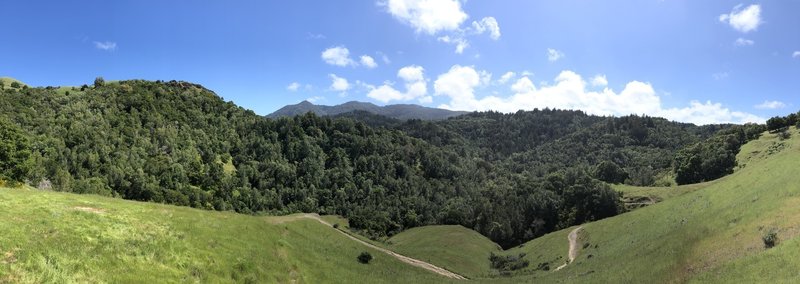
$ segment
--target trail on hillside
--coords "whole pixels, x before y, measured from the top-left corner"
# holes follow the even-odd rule
[[[405,256],[394,252],[390,250],[379,247],[359,239],[338,229],[334,230],[357,242],[376,250],[380,251],[397,259],[403,262],[435,273],[449,278],[463,280],[468,280],[465,277],[424,261]],[[312,219],[328,226],[332,226],[331,224],[323,220],[316,214],[304,214],[299,217],[304,218]]]
[[[570,263],[574,261],[574,260],[577,256],[577,232],[583,228],[580,225],[579,227],[570,232],[568,236],[569,246],[568,257],[568,261],[555,269],[555,271],[557,271],[565,267]]]

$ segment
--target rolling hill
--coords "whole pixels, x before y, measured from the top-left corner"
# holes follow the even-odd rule
[[[378,106],[371,103],[352,101],[342,104],[333,106],[317,105],[307,101],[302,102],[294,105],[288,105],[268,115],[269,118],[288,117],[304,114],[310,112],[320,116],[334,116],[355,111],[363,111],[392,118],[403,120],[411,119],[434,120],[440,120],[468,113],[463,111],[454,111],[442,109],[425,107],[411,104],[401,104],[382,106]]]
[[[569,244],[567,236],[576,226],[548,234],[502,253],[512,255],[524,253],[531,266],[514,272],[512,276],[494,279],[503,282],[639,283],[644,282],[668,283],[675,282],[782,282],[799,278],[797,248],[800,243],[800,186],[800,177],[794,164],[800,157],[800,133],[792,127],[793,138],[781,140],[774,134],[765,133],[762,137],[743,146],[737,158],[740,166],[733,174],[712,182],[667,188],[652,188],[617,186],[618,190],[633,196],[648,196],[662,200],[652,205],[613,217],[581,225],[577,238],[578,250],[576,260],[557,272],[553,269],[565,263]],[[463,263],[468,263],[479,254],[488,255],[492,250],[487,249],[482,252],[470,251],[467,258],[448,263],[449,260],[429,258],[432,263],[446,267],[453,267],[455,272],[468,273],[457,269]],[[436,251],[449,245],[435,244],[406,251],[412,256],[424,258],[427,250]],[[457,239],[445,237],[450,233],[437,233],[433,229],[425,239],[436,239],[454,245],[460,243]],[[767,249],[762,237],[775,231],[778,240],[776,247]]]

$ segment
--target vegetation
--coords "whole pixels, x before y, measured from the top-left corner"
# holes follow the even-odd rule
[[[28,174],[31,169],[30,157],[31,153],[29,140],[19,127],[4,119],[0,118],[0,186],[4,182],[9,181],[13,184],[24,179]]]
[[[372,255],[368,252],[364,251],[365,252],[361,252],[357,258],[360,263],[367,264],[373,259]]]
[[[773,228],[769,230],[765,232],[765,233],[762,237],[762,239],[766,248],[771,248],[775,246],[777,242],[778,238],[777,235],[777,231]]]
[[[375,257],[367,267],[353,259],[364,251],[376,256],[382,253],[352,241],[332,228],[310,219],[285,217],[260,217],[109,198],[92,195],[79,195],[22,188],[0,188],[0,232],[0,283],[136,283],[189,282],[212,283],[325,283],[330,281],[353,283],[396,283],[399,277],[413,283],[434,283],[446,281],[443,277],[401,262],[391,257]]]
[[[502,273],[506,273],[528,267],[529,261],[525,259],[526,253],[521,253],[517,255],[499,255],[491,253],[489,257],[491,264],[491,268],[497,270]]]

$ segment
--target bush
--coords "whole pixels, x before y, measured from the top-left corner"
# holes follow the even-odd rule
[[[14,88],[18,88],[17,89],[21,87],[20,83],[15,81],[11,83],[10,86],[10,87]]]
[[[333,228],[338,229],[339,228],[339,224],[338,223],[334,223],[336,224],[333,224]]]
[[[508,272],[524,268],[529,265],[529,261],[524,258],[526,254],[522,253],[518,255],[498,255],[491,253],[489,257],[491,264],[491,268],[495,269],[501,272]],[[549,270],[549,263],[548,268]],[[541,269],[541,263],[540,266]]]
[[[774,229],[770,229],[765,235],[762,236],[763,243],[764,241],[765,248],[771,248],[775,246],[778,240],[777,235],[777,231],[773,228]]]
[[[791,137],[791,133],[790,133],[787,128],[786,130],[785,127],[782,131],[777,134],[780,140],[785,140],[790,138]]]
[[[94,82],[94,86],[97,87],[99,87],[104,86],[105,82],[104,78],[102,77],[97,77]]]
[[[364,251],[366,252],[362,252],[357,258],[360,263],[367,264],[373,259],[372,255],[368,252]]]

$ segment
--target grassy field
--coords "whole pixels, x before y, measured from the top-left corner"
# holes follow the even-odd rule
[[[11,83],[16,82],[20,83],[21,85],[25,85],[24,83],[18,80],[8,77],[0,77],[0,82],[2,82],[4,86],[3,88],[10,88]]]
[[[309,219],[285,217],[260,217],[106,198],[96,196],[2,188],[0,195],[0,283],[69,283],[73,282],[150,283],[176,282],[313,283],[329,282],[352,283],[392,283],[400,280],[424,283],[447,281],[442,277],[406,264],[350,240],[330,227]],[[363,251],[368,251],[376,258],[368,265],[358,263],[356,257]]]
[[[470,278],[485,277],[490,276],[489,262],[488,257],[491,252],[499,253],[502,249],[496,244],[484,236],[474,231],[458,225],[444,225],[440,226],[428,226],[409,229],[394,236],[387,241],[389,248],[398,253],[414,257],[435,264],[440,264],[443,268],[453,271]]]
[[[744,146],[739,156],[741,168],[731,175],[656,204],[615,217],[583,225],[579,240],[581,249],[575,262],[558,272],[522,271],[513,279],[518,282],[527,280],[608,283],[669,282],[684,282],[694,279],[727,282],[744,278],[757,279],[766,274],[786,281],[797,274],[797,239],[800,229],[800,178],[797,162],[800,158],[800,133],[793,127],[791,140],[780,141],[772,134],[766,134],[760,139]],[[566,254],[565,243],[568,229],[534,240],[516,250],[527,251],[530,258],[538,252],[547,255]],[[770,229],[778,232],[779,244],[771,249],[765,249],[762,237]],[[735,270],[738,274],[725,274]]]

